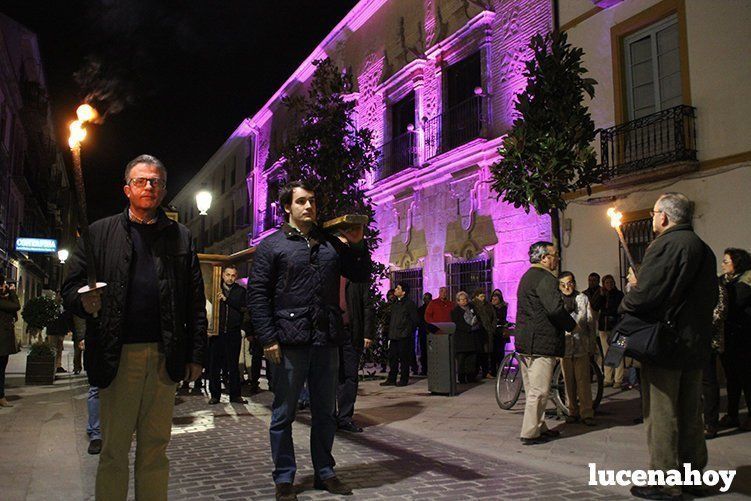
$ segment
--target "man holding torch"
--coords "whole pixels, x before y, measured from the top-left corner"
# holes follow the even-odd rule
[[[653,360],[643,360],[641,365],[643,414],[645,421],[651,469],[665,471],[683,468],[689,462],[694,470],[703,470],[708,460],[701,408],[702,372],[711,352],[712,318],[718,295],[715,257],[711,249],[696,235],[691,225],[691,203],[684,194],[668,192],[661,195],[651,211],[655,239],[648,248],[639,269],[628,274],[632,287],[621,302],[620,311],[650,322],[665,321],[673,328],[662,330],[660,341],[663,351]],[[649,499],[682,499],[681,486],[633,486],[630,491],[634,496]],[[683,491],[695,494],[705,494],[696,487],[683,487]]]
[[[63,288],[65,306],[87,320],[85,343],[88,359],[87,371],[90,384],[100,388],[102,447],[96,481],[96,500],[127,500],[129,470],[129,452],[134,431],[137,437],[135,468],[135,499],[167,499],[169,464],[166,451],[170,438],[175,388],[180,379],[195,380],[201,373],[207,326],[203,280],[189,229],[166,216],[160,205],[166,193],[167,172],[161,161],[150,155],[140,155],[126,165],[124,179],[124,192],[130,204],[122,213],[95,222],[85,231],[69,261],[68,272]],[[108,284],[103,289],[97,279]]]
[[[247,293],[248,305],[255,332],[263,346],[266,359],[271,362],[274,397],[270,427],[271,452],[274,463],[273,477],[276,487],[276,500],[292,501],[297,499],[293,485],[296,469],[292,430],[299,393],[306,379],[309,385],[311,409],[311,453],[315,476],[315,488],[343,495],[352,494],[351,489],[338,479],[334,470],[335,462],[331,452],[337,425],[335,413],[337,384],[339,371],[339,349],[347,334],[344,328],[340,306],[340,276],[355,282],[365,282],[370,279],[371,261],[363,240],[363,225],[352,225],[340,230],[342,237],[336,237],[317,225],[317,207],[314,188],[303,180],[288,183],[280,192],[280,203],[287,215],[287,222],[260,243],[256,251]]]

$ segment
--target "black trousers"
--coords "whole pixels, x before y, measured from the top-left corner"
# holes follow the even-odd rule
[[[744,393],[747,407],[751,413],[751,356],[736,347],[726,346],[726,350],[722,356],[722,362],[725,370],[727,381],[727,391],[728,405],[727,412],[728,416],[736,418],[738,417],[741,393]]]
[[[428,367],[427,362],[428,353],[427,340],[427,330],[423,329],[418,329],[418,340],[420,352],[420,374],[425,375],[427,374]]]
[[[0,356],[0,399],[5,397],[4,387],[5,389],[5,373],[9,359],[9,355]]]
[[[388,380],[395,381],[399,372],[401,373],[400,380],[405,383],[409,380],[410,366],[414,350],[414,340],[411,336],[403,339],[392,339],[389,343],[389,367]]]
[[[703,371],[702,380],[703,413],[705,426],[710,426],[717,427],[719,420],[720,388],[717,376],[717,361],[718,355],[712,352],[708,361]]]
[[[222,333],[217,336],[211,337],[209,341],[210,360],[209,363],[209,390],[212,398],[220,398],[221,394],[221,376],[223,372],[226,376],[228,381],[230,398],[240,397],[240,379],[238,363],[241,346],[241,336],[239,330],[235,332]]]
[[[351,422],[354,410],[357,395],[359,375],[359,364],[362,352],[352,345],[351,340],[348,335],[348,338],[340,348],[340,375],[339,384],[337,388],[337,422],[340,424]]]
[[[258,336],[253,336],[251,343],[251,357],[250,380],[251,387],[258,388],[261,374],[261,370],[264,357],[263,344],[258,340]],[[269,390],[273,391],[272,386],[272,372],[269,363],[267,362],[266,376],[269,386]]]

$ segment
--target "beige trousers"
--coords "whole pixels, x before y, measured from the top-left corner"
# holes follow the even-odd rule
[[[569,415],[583,419],[592,418],[594,414],[592,400],[590,372],[590,364],[588,356],[580,356],[578,357],[565,357],[561,359],[561,365],[564,378],[566,394],[566,401]]]
[[[525,408],[520,438],[537,438],[548,429],[544,419],[544,413],[547,405],[553,372],[556,361],[556,357],[544,356],[534,356],[520,355],[522,375],[525,393]]]
[[[624,361],[621,361],[621,363],[618,367],[614,368],[606,365],[604,371],[604,384],[607,385],[611,384],[622,385],[624,374]],[[610,331],[599,331],[599,336],[603,349],[603,356],[607,356],[609,346],[608,337],[610,335]]]
[[[109,387],[100,389],[100,414],[103,443],[96,478],[96,501],[123,501],[127,500],[129,473],[129,453],[134,432],[136,436],[135,479],[135,500],[167,500],[169,465],[166,451],[170,438],[176,385],[166,373],[163,356],[159,353],[157,343],[123,344],[117,375]]]

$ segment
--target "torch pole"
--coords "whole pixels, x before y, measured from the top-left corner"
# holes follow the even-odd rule
[[[620,241],[623,248],[625,252],[629,265],[632,269],[635,277],[636,275],[636,267],[635,262],[626,242],[622,231],[620,225],[615,227],[615,228]]]
[[[77,200],[78,217],[81,237],[84,245],[87,267],[87,279],[88,287],[83,288],[78,292],[87,292],[97,288],[96,269],[93,245],[89,232],[89,226],[87,216],[87,210],[84,186],[81,163],[81,150],[80,145],[71,148],[73,160],[73,171]]]

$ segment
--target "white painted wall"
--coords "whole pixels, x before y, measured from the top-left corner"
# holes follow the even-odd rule
[[[694,229],[719,257],[726,247],[738,247],[751,249],[751,205],[748,200],[751,193],[751,163],[747,162],[719,170],[695,174],[685,179],[635,187],[639,190],[613,202],[604,201],[602,205],[584,205],[580,200],[570,204],[563,217],[572,219],[572,230],[569,245],[563,248],[563,268],[574,272],[580,284],[585,283],[586,276],[592,271],[618,276],[618,239],[605,214],[608,207],[614,206],[623,212],[629,212],[650,209],[661,193],[667,191],[682,192],[695,203]],[[598,193],[596,197],[606,197],[614,193]]]

